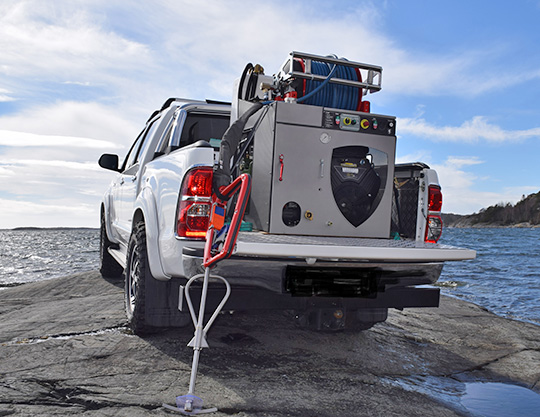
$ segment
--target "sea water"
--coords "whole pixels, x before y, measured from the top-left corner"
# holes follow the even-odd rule
[[[499,315],[505,317],[540,324],[540,228],[504,228],[468,229],[446,228],[440,243],[477,250],[477,258],[471,261],[446,262],[438,282],[443,294],[457,297],[478,304]]]
[[[93,229],[26,229],[24,230],[0,230],[0,288],[31,282],[44,280],[68,275],[79,272],[94,270],[99,268],[99,230]]]
[[[441,243],[477,250],[477,256],[475,260],[446,263],[438,283],[442,293],[470,301],[482,306],[502,316],[540,324],[540,228],[530,229],[507,228],[469,229],[445,228]],[[99,229],[79,229],[49,230],[40,230],[8,230],[0,231],[0,288],[28,282],[43,280],[99,268]]]
[[[507,383],[475,381],[466,382],[450,377],[416,375],[399,378],[382,378],[383,383],[401,388],[407,391],[417,392],[431,397],[453,409],[461,415],[475,417],[539,417],[540,403],[540,394],[525,387]]]

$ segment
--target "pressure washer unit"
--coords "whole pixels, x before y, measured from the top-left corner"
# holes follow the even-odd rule
[[[245,218],[258,230],[278,234],[324,236],[389,238],[390,230],[396,139],[395,132],[396,122],[394,117],[370,113],[370,102],[362,100],[365,95],[381,90],[382,68],[338,58],[334,56],[326,57],[293,51],[273,78],[264,75],[260,66],[248,66],[237,84],[233,102],[234,114],[242,115],[258,101],[265,104],[248,123],[239,147],[241,154],[237,156],[237,168],[252,175],[253,187],[251,202]]]

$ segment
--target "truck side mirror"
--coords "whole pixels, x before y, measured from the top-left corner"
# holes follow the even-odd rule
[[[119,172],[118,163],[119,165],[119,160],[118,155],[112,154],[103,154],[100,158],[98,162],[101,167],[106,169],[115,171]]]

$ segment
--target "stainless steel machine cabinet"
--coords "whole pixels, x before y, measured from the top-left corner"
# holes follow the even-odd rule
[[[395,132],[396,121],[394,117],[294,103],[274,102],[266,110],[254,137],[251,162],[253,182],[251,203],[246,219],[254,224],[255,228],[273,234],[354,237],[389,238],[390,232],[396,139]],[[239,109],[248,107],[251,103],[239,102]]]

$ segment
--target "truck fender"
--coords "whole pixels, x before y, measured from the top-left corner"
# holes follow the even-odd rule
[[[159,246],[159,231],[157,209],[154,196],[150,188],[146,186],[140,193],[135,203],[133,225],[137,219],[137,213],[141,212],[145,223],[147,245],[148,259],[151,273],[154,278],[161,281],[168,281],[171,277],[165,273],[161,261]]]
[[[110,214],[110,203],[111,195],[110,193],[106,193],[103,198],[102,201],[102,208],[105,220],[105,228],[108,240],[112,242],[116,242],[116,237],[112,235],[112,222]],[[101,219],[100,217],[100,221],[101,223]]]

